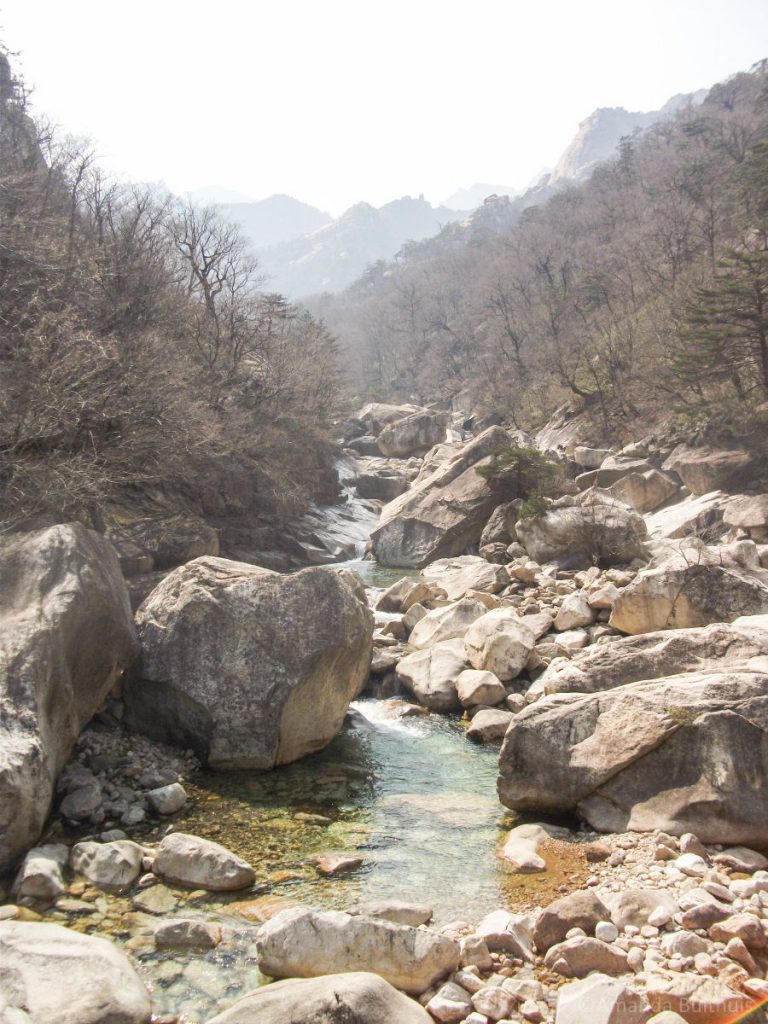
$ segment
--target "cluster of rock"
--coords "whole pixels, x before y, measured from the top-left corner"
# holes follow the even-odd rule
[[[768,859],[748,847],[708,847],[691,833],[678,837],[660,832],[603,839],[590,832],[577,835],[538,826],[541,836],[554,835],[576,845],[593,869],[584,886],[542,907],[519,913],[496,910],[475,924],[462,921],[432,926],[430,907],[394,902],[352,907],[346,912],[293,908],[281,911],[259,927],[251,926],[256,960],[263,974],[281,981],[240,996],[208,1024],[306,1024],[326,1019],[361,1024],[528,1022],[562,1024],[704,1024],[736,1019],[759,1007],[768,995]],[[19,907],[9,906],[0,917],[0,966],[4,980],[0,1002],[4,1021],[78,1020],[78,1024],[106,1024],[111,1020],[148,1024],[151,998],[129,959],[112,944],[50,923],[23,921]],[[221,891],[244,889],[254,881],[253,869],[223,846],[176,832],[152,849],[127,841],[78,843],[64,860],[56,849],[38,849],[25,860],[16,882],[16,892],[67,903],[51,885],[65,870],[110,893],[138,884],[149,894],[161,883]],[[232,935],[215,917],[165,918],[159,905],[151,933],[156,950],[227,950]],[[530,826],[523,837],[511,833],[504,852],[538,840]]]
[[[11,868],[40,835],[56,797],[65,820],[100,824],[107,818],[122,826],[138,825],[149,811],[161,814],[177,811],[186,799],[175,771],[148,774],[134,787],[124,785],[124,765],[74,763],[62,771],[82,730],[98,711],[156,739],[195,752],[212,766],[269,768],[323,747],[339,732],[347,709],[368,678],[373,622],[360,581],[354,574],[313,567],[289,576],[222,559],[203,556],[171,572],[142,605],[134,625],[127,592],[114,549],[104,538],[78,525],[60,526],[7,539],[0,549],[2,635],[0,649],[0,872]]]

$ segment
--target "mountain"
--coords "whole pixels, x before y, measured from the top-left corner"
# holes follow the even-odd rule
[[[443,205],[453,210],[473,210],[482,204],[487,197],[493,195],[514,197],[520,194],[522,189],[509,186],[497,185],[492,185],[484,183],[475,183],[467,187],[459,189],[444,201]]]
[[[707,93],[707,89],[690,94],[682,94],[674,96],[657,111],[647,112],[628,111],[622,107],[596,109],[580,124],[577,133],[561,155],[548,179],[550,185],[562,182],[574,182],[586,179],[597,164],[613,156],[622,138],[646,129],[658,121],[672,116],[690,104],[695,105],[702,102]]]
[[[220,204],[220,210],[223,215],[240,226],[243,232],[256,250],[278,245],[310,233],[330,223],[331,218],[329,214],[287,195],[276,194],[262,200],[253,202],[233,202]]]
[[[463,219],[464,213],[442,207],[433,207],[421,196],[417,198],[406,196],[378,208],[363,202],[356,204],[338,218],[301,237],[258,251],[261,268],[268,276],[268,288],[293,298],[326,292],[340,292],[361,275],[369,264],[393,259],[407,241],[415,242],[436,235],[444,225]]]

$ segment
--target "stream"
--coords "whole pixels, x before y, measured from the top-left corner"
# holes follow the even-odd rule
[[[203,917],[221,923],[225,930],[223,943],[208,953],[155,950],[151,934],[157,918],[146,914],[141,890],[122,897],[99,896],[94,917],[67,915],[73,928],[106,933],[127,945],[150,987],[158,1014],[180,1014],[184,1024],[200,1024],[218,1008],[262,982],[254,956],[254,927],[281,909],[299,904],[324,909],[349,909],[360,903],[391,899],[430,904],[436,925],[458,920],[474,922],[498,907],[534,905],[543,898],[542,885],[557,886],[574,866],[557,865],[546,875],[512,875],[497,854],[502,836],[517,820],[498,803],[495,787],[499,748],[478,746],[466,740],[461,719],[435,715],[396,717],[399,700],[355,700],[342,732],[322,752],[268,772],[199,772],[184,783],[192,802],[173,819],[173,828],[220,842],[251,862],[258,878],[253,889],[229,895],[155,887],[165,917]],[[336,565],[358,571],[373,603],[379,591],[407,573],[401,569],[387,569],[363,558],[365,541],[378,517],[375,506],[355,498],[348,461],[344,478],[345,506],[311,513],[315,530],[355,557]],[[330,877],[320,876],[312,860],[316,854],[348,853],[363,859],[358,869]]]

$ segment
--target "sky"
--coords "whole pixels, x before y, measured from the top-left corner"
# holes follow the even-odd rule
[[[768,56],[768,0],[550,0],[538,4],[528,0],[245,0],[130,0],[0,0],[0,37],[18,57],[17,66],[32,90],[33,105],[69,133],[89,137],[103,167],[129,180],[161,182],[178,193],[219,185],[257,200],[273,193],[287,193],[335,214],[361,200],[378,205],[409,193],[440,202],[457,188],[477,182],[521,187],[557,158],[584,118],[599,105],[655,110],[672,95],[708,86]]]

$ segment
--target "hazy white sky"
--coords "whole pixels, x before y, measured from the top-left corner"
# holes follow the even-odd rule
[[[256,198],[283,191],[336,213],[362,198],[377,205],[401,195],[424,193],[433,202],[474,181],[517,186],[554,161],[582,119],[599,105],[654,110],[673,94],[708,85],[768,55],[768,0],[544,0],[268,0],[201,2],[187,0],[0,0],[0,25],[5,44],[20,54],[20,67],[34,91],[34,103],[68,131],[90,136],[104,165],[137,181],[164,181],[178,192],[218,183]]]

